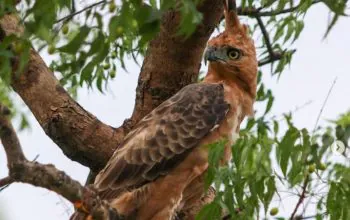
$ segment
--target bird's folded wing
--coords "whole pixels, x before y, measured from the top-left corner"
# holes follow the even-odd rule
[[[111,189],[121,189],[140,185],[153,180],[161,175],[165,175],[173,168],[186,158],[189,152],[200,143],[201,140],[216,126],[223,120],[229,109],[229,105],[224,101],[224,90],[222,84],[213,84],[201,83],[186,86],[176,94],[156,108],[138,123],[134,130],[129,133],[112,157],[106,166],[97,177],[95,183],[98,189],[102,190]]]

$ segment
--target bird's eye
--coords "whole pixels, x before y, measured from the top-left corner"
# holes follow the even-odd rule
[[[241,52],[237,49],[230,49],[229,51],[228,49],[227,55],[230,59],[235,60],[239,59],[241,56]]]

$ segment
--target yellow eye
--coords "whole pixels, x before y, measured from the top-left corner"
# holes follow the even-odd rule
[[[230,49],[229,51],[228,49],[227,56],[231,59],[236,60],[240,58],[241,56],[241,52],[237,49]]]

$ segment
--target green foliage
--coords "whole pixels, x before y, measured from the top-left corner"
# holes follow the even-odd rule
[[[349,111],[345,113],[340,115],[337,120],[331,122],[335,122],[334,123],[343,127],[344,127],[349,124],[350,124],[350,111]]]
[[[332,160],[333,153],[331,146],[335,139],[343,141],[350,141],[350,125],[323,130],[314,136],[305,129],[299,129],[293,125],[291,116],[286,116],[284,122],[279,121],[267,122],[266,114],[260,118],[250,119],[242,130],[240,139],[232,146],[232,159],[227,166],[219,167],[211,162],[208,172],[212,177],[206,180],[213,182],[218,194],[211,205],[207,205],[197,217],[199,219],[222,219],[215,214],[212,218],[200,218],[207,215],[215,210],[220,210],[218,207],[228,212],[232,219],[255,219],[260,214],[262,208],[266,218],[274,197],[279,197],[279,192],[285,190],[291,192],[297,190],[302,191],[301,185],[308,181],[307,196],[317,196],[317,213],[319,217],[327,214],[332,219],[348,219],[348,210],[350,198],[350,168]],[[217,156],[222,154],[222,142],[210,147],[210,157],[218,161]],[[276,136],[276,124],[287,127],[285,132]],[[323,187],[329,187],[329,193],[317,191]],[[288,200],[281,200],[282,204]]]
[[[70,0],[54,0],[49,3],[44,0],[26,0],[21,6],[21,17],[26,31],[21,38],[10,36],[3,40],[0,47],[0,76],[8,85],[10,81],[11,69],[10,59],[17,54],[20,58],[20,67],[16,73],[20,74],[28,60],[29,49],[32,45],[40,51],[44,48],[50,55],[54,55],[50,67],[59,77],[61,83],[73,96],[77,96],[79,89],[84,85],[103,92],[114,74],[120,68],[126,68],[123,60],[132,58],[136,61],[136,57],[144,55],[148,42],[159,32],[161,16],[169,9],[180,11],[181,18],[177,33],[185,38],[190,36],[194,31],[196,27],[202,20],[202,15],[195,7],[202,1],[196,0],[181,0],[178,4],[173,0],[150,1],[147,5],[138,0],[129,0],[118,3],[114,1],[101,1],[89,6],[81,6],[77,10],[77,2]],[[264,0],[260,1],[244,0],[240,2],[243,8],[248,7],[263,8],[259,11],[266,12],[273,11],[272,15],[264,17],[267,30],[271,30],[272,44],[274,51],[283,54],[282,59],[272,63],[272,72],[280,75],[286,66],[292,61],[293,50],[288,51],[283,48],[291,44],[298,38],[304,27],[303,18],[305,14],[316,1]],[[336,17],[344,15],[345,5],[344,1],[330,1],[324,0],[324,3]],[[16,11],[12,0],[7,0],[0,3],[0,17],[7,13]],[[259,55],[263,60],[268,59],[269,55],[266,44],[262,43],[262,49]],[[282,11],[293,7],[297,8],[289,13],[278,14]],[[255,27],[251,31],[259,33],[259,28]],[[273,97],[268,104],[272,108]]]
[[[350,203],[350,167],[338,164],[334,164],[330,172],[329,179],[330,179],[329,190],[326,202],[326,207],[329,214],[331,220],[340,219],[350,219],[350,209],[349,211]]]

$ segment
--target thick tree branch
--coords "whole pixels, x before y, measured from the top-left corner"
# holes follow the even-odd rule
[[[9,172],[9,176],[1,181],[1,185],[5,185],[14,181],[27,183],[45,188],[55,192],[61,195],[70,201],[74,202],[82,198],[83,187],[77,181],[73,180],[63,172],[58,170],[52,165],[43,165],[36,162],[28,161],[25,157],[16,134],[4,111],[0,112],[0,139],[5,150],[8,162]],[[4,109],[3,105],[0,109]]]
[[[30,52],[29,63],[23,73],[18,77],[13,74],[12,85],[14,89],[21,97],[27,105],[47,134],[63,151],[67,157],[91,168],[95,170],[102,168],[126,133],[124,128],[115,129],[101,122],[94,116],[85,110],[69,96],[36,51],[32,50]],[[19,24],[19,19],[14,15],[5,15],[0,21],[0,29],[3,33],[2,38],[11,34],[21,35],[24,29]],[[16,68],[17,60],[13,59],[13,67]]]
[[[96,220],[104,220],[106,216],[112,215],[114,216],[118,216],[117,212],[109,206],[108,202],[101,201],[93,189],[89,187],[83,187],[79,182],[72,179],[62,171],[58,170],[54,165],[50,164],[45,165],[35,162],[27,160],[24,155],[18,138],[14,129],[8,118],[9,114],[9,110],[0,104],[0,139],[6,153],[9,171],[9,176],[2,179],[0,179],[0,187],[4,187],[14,182],[21,182],[44,188],[57,193],[65,198],[74,204],[76,208],[89,212]]]

